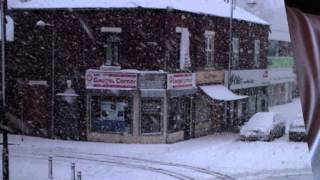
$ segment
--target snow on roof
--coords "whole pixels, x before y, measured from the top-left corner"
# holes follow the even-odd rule
[[[247,96],[240,96],[235,94],[229,90],[229,89],[222,85],[209,85],[207,86],[200,86],[200,87],[207,95],[213,99],[217,100],[230,101],[243,99],[249,97]]]
[[[77,9],[98,8],[139,8],[162,9],[172,9],[190,12],[195,13],[205,14],[223,17],[230,17],[230,5],[223,0],[8,0],[8,9],[66,9],[73,8]],[[270,25],[266,21],[242,9],[243,8],[236,7],[234,11],[234,18],[237,19],[256,23],[266,25]]]

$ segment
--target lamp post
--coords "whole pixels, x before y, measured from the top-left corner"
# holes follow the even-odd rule
[[[41,20],[36,23],[36,26],[41,27],[51,27],[52,29],[51,46],[51,115],[50,132],[50,136],[53,140],[54,136],[54,125],[55,127],[54,119],[55,121],[54,115],[55,97],[55,59],[55,36],[56,32],[55,31],[54,24],[50,24]]]
[[[6,47],[6,21],[5,12],[6,4],[5,0],[1,0],[0,16],[1,26],[1,62],[2,68],[1,66],[2,74],[2,110],[1,115],[2,123],[3,129],[2,127],[3,137],[3,142],[2,163],[2,172],[3,180],[9,180],[9,156],[8,141],[7,122],[5,114],[6,112],[6,107],[5,78],[5,60],[6,56],[5,51]]]
[[[228,77],[227,75],[228,81],[228,89],[230,89],[232,83],[231,80],[231,70],[233,63],[232,65],[233,61],[233,34],[232,30],[233,24],[233,13],[235,6],[235,2],[236,4],[235,0],[230,0],[230,1],[228,0],[228,1],[230,4],[230,11],[229,28],[229,53],[228,70]]]

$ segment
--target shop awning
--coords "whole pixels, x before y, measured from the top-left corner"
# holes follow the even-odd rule
[[[207,86],[200,86],[200,89],[202,89],[204,93],[208,95],[210,97],[215,100],[228,101],[240,100],[249,97],[247,96],[243,96],[237,95],[232,92],[226,87],[222,85],[209,85]]]

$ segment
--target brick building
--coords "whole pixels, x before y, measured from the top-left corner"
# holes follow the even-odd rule
[[[291,102],[293,98],[298,96],[298,92],[296,76],[294,68],[293,59],[293,54],[292,45],[290,41],[289,31],[285,9],[284,1],[272,0],[260,1],[252,0],[248,0],[244,1],[239,1],[238,5],[260,17],[264,19],[270,23],[269,41],[268,52],[268,64],[269,78],[268,97],[269,105],[272,106],[283,104]]]
[[[28,134],[43,136],[57,136],[64,138],[112,142],[139,143],[169,143],[203,135],[241,124],[245,119],[235,121],[236,117],[249,117],[249,104],[256,106],[261,100],[256,98],[265,93],[264,84],[254,82],[249,86],[242,86],[233,90],[245,96],[235,95],[224,86],[225,70],[228,66],[229,40],[229,21],[228,16],[229,5],[223,1],[196,1],[174,2],[138,1],[134,3],[128,1],[114,2],[101,1],[81,4],[71,0],[59,4],[57,0],[53,0],[49,2],[8,0],[8,13],[13,19],[15,24],[14,41],[8,48],[7,80],[9,115],[12,125],[18,130]],[[256,71],[262,75],[255,80],[260,82],[264,77],[263,71],[267,66],[267,55],[268,23],[241,9],[236,7],[234,25],[234,58],[233,68],[235,73],[243,73]],[[249,102],[247,96],[255,96],[254,100]]]

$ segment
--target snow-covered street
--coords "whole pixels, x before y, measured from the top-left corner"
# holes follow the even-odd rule
[[[45,180],[48,176],[48,157],[53,156],[53,173],[54,179],[65,180],[70,180],[70,163],[76,162],[76,171],[82,171],[82,180],[128,179],[227,179],[303,179],[310,178],[311,174],[307,144],[290,142],[287,135],[272,142],[243,142],[239,141],[239,135],[230,133],[222,133],[173,144],[150,145],[134,144],[121,144],[81,142],[53,140],[31,137],[24,137],[24,141],[21,141],[21,136],[15,135],[10,136],[9,140],[10,146],[10,157],[11,179],[16,180]],[[287,114],[288,119],[293,113],[298,113],[300,104],[298,100],[293,101],[295,102],[282,106],[272,107],[270,111],[280,111]]]

